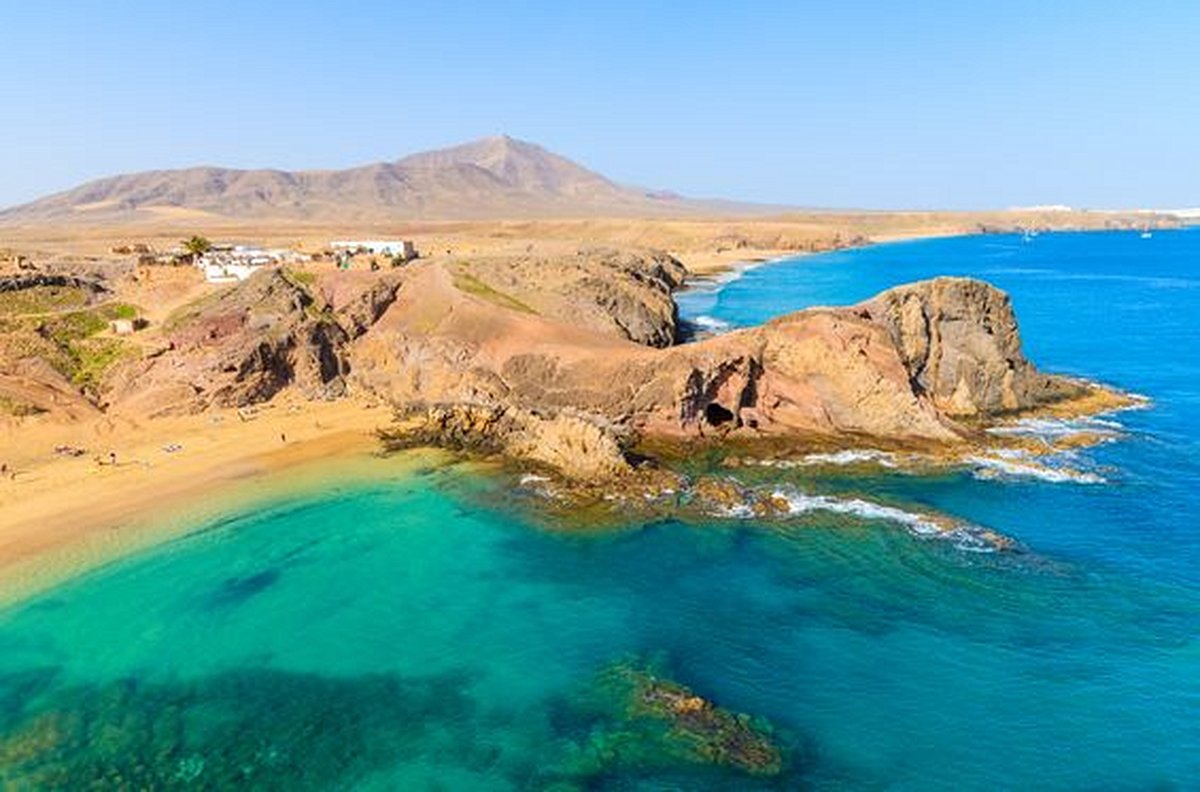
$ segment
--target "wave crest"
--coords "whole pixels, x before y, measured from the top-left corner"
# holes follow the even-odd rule
[[[817,512],[825,512],[849,516],[868,521],[883,521],[899,525],[911,534],[921,538],[950,541],[956,548],[966,551],[988,553],[1007,550],[1018,550],[1019,546],[1014,540],[990,529],[942,515],[911,511],[855,497],[840,497],[808,494],[792,489],[776,489],[771,494],[771,501],[787,505],[783,513],[792,517]],[[743,519],[753,518],[758,514],[750,503],[741,503],[721,509],[721,516]]]

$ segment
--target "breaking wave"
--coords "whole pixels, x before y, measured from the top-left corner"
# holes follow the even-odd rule
[[[842,498],[824,495],[812,495],[789,489],[779,489],[772,493],[772,498],[786,502],[788,515],[796,516],[817,512],[824,512],[849,516],[865,520],[884,521],[899,525],[911,534],[920,538],[946,540],[963,551],[987,553],[1016,549],[1017,545],[1014,541],[986,528],[940,515],[915,512],[854,497]],[[751,504],[737,504],[723,510],[723,516],[745,519],[756,516]]]
[[[845,449],[837,452],[809,454],[793,462],[799,466],[833,465],[840,466],[860,464],[875,464],[889,468],[897,467],[895,456],[891,453],[874,449]]]
[[[969,457],[966,461],[974,467],[973,475],[980,480],[991,480],[1009,478],[1030,478],[1052,483],[1105,484],[1107,480],[1097,473],[1061,466],[1051,459],[1044,462],[1031,460],[1029,456],[1019,452],[1005,451],[997,451],[990,455]]]
[[[812,453],[796,459],[755,459],[749,458],[742,460],[743,464],[769,468],[788,469],[800,467],[823,466],[845,466],[873,464],[892,469],[899,467],[897,457],[892,453],[875,449],[845,449],[840,451]]]
[[[1118,421],[1108,418],[1090,416],[1077,418],[1024,418],[1008,424],[987,428],[987,432],[997,436],[1007,436],[1030,437],[1050,442],[1075,435],[1089,434],[1115,438],[1121,435],[1125,430],[1125,426]]]
[[[687,320],[692,325],[702,330],[715,332],[727,330],[732,326],[729,322],[706,315],[700,315]]]

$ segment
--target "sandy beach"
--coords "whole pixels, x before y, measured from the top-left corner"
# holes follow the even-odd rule
[[[0,429],[0,448],[10,471],[0,483],[0,606],[95,566],[256,502],[345,482],[401,476],[421,461],[416,455],[381,460],[374,431],[390,419],[388,408],[354,400],[309,403],[281,401],[240,417],[234,409],[200,415],[118,423],[103,419],[73,424],[28,422]],[[87,450],[79,457],[56,455],[54,448],[67,445]],[[109,453],[116,453],[116,465],[110,463]]]
[[[382,402],[347,399],[332,402],[310,401],[290,391],[264,404],[240,411],[228,409],[170,418],[136,419],[137,411],[79,411],[0,420],[0,530],[0,605],[95,565],[252,502],[344,478],[357,480],[397,474],[405,462],[379,463],[375,430],[391,422],[390,409]],[[582,241],[678,243],[689,273],[700,281],[721,280],[743,270],[810,253],[797,243],[786,248],[761,246],[701,249],[696,239],[715,230],[702,222],[648,224],[622,223],[618,232],[604,223],[525,223],[488,227],[490,235],[469,224],[436,227],[442,238],[422,240],[422,247],[437,249],[433,243],[495,254],[531,250],[538,254],[564,256],[581,242],[572,235],[584,232]],[[156,322],[203,287],[179,288],[175,278],[133,285],[128,297],[155,307]],[[925,221],[878,236],[879,242],[963,233],[963,220],[957,226]],[[808,241],[812,230],[803,226],[792,232]],[[55,452],[60,448],[83,449],[79,456]],[[531,233],[538,241],[517,241],[516,234]],[[777,229],[769,224],[763,237],[778,238]],[[93,246],[107,239],[88,237]]]

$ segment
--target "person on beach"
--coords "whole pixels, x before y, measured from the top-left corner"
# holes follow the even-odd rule
[[[109,462],[111,466],[116,466],[117,462],[117,455],[115,451],[110,451],[109,456]]]

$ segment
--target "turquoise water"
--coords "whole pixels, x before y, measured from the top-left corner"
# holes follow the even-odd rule
[[[818,511],[771,523],[715,519],[701,526],[665,521],[581,536],[535,527],[511,503],[505,483],[451,468],[279,503],[130,557],[0,614],[0,780],[67,789],[132,779],[173,788],[562,789],[1198,789],[1200,780],[1200,357],[1195,351],[1200,300],[1200,232],[1158,232],[1149,241],[1127,234],[978,237],[899,244],[800,259],[756,269],[714,294],[685,294],[683,311],[742,326],[808,304],[853,302],[895,283],[935,274],[973,274],[1012,292],[1030,355],[1044,367],[1109,381],[1153,398],[1152,409],[1118,414],[1122,436],[1072,461],[1105,483],[1053,483],[1019,476],[983,479],[965,469],[922,478],[873,467],[769,472],[794,487],[916,512],[937,511],[998,530],[1021,541],[1024,553],[981,553],[914,536],[893,522]],[[592,703],[602,669],[623,662],[649,663],[722,707],[767,719],[787,758],[783,775],[763,778],[637,750],[619,739],[631,727]]]

